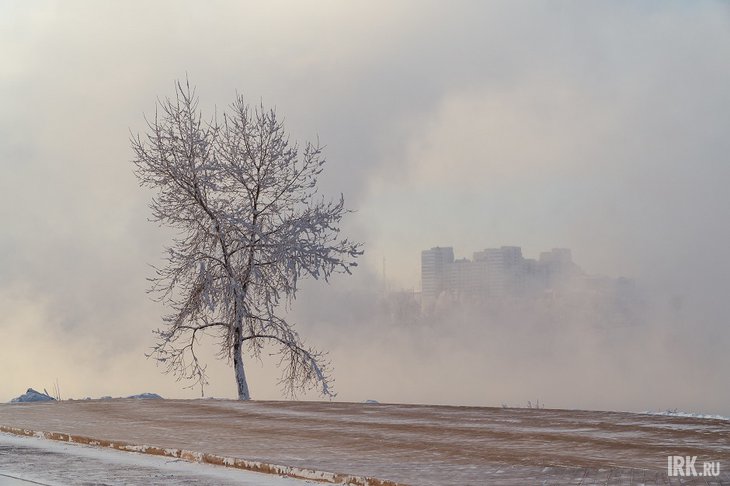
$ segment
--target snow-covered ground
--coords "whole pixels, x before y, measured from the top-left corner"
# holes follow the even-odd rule
[[[720,461],[720,481],[730,483],[730,421],[720,419],[596,411],[427,406],[414,405],[300,402],[243,402],[224,400],[149,400],[113,399],[0,405],[0,426],[67,434],[129,445],[128,449],[139,450],[145,445],[172,450],[186,450],[215,455],[230,463],[240,459],[296,468],[302,471],[340,473],[377,478],[412,485],[477,484],[521,485],[528,484],[667,484],[666,465],[668,455],[698,456],[698,461]],[[712,480],[696,484],[721,484]]]
[[[198,485],[301,486],[314,483],[279,476],[232,469],[137,453],[131,453],[76,444],[72,444],[32,437],[21,437],[0,432],[0,486],[15,484],[72,485],[85,484],[124,485],[134,484],[157,485]]]
[[[718,415],[707,414],[692,412],[688,412],[673,410],[669,410],[665,411],[646,411],[642,413],[652,415],[660,415],[678,417],[694,418],[705,419],[730,421],[730,417]]]

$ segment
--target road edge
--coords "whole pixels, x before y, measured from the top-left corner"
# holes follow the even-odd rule
[[[239,458],[221,456],[216,454],[193,451],[184,449],[166,448],[149,445],[142,445],[119,441],[114,441],[58,432],[40,431],[22,428],[0,425],[0,431],[18,436],[32,437],[102,448],[114,449],[125,452],[133,452],[173,458],[183,460],[188,462],[214,465],[267,474],[273,474],[281,476],[330,484],[343,484],[355,486],[408,486],[405,484],[371,477],[351,475],[291,466],[279,465]]]

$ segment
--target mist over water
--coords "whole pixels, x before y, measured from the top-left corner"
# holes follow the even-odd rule
[[[481,303],[476,301],[447,304],[435,312],[423,313],[418,305],[410,305],[410,293],[383,295],[375,278],[360,286],[338,285],[334,289],[305,289],[294,313],[313,340],[330,350],[338,378],[336,386],[342,398],[355,400],[368,398],[394,402],[437,403],[457,405],[510,406],[544,405],[550,408],[576,408],[642,411],[686,410],[727,414],[728,395],[722,384],[730,360],[722,350],[728,343],[728,332],[721,327],[722,321],[707,308],[695,307],[690,296],[679,297],[643,287],[630,310],[597,300],[578,303],[516,302]],[[338,302],[334,307],[323,302]],[[339,334],[335,329],[347,329]]]
[[[237,90],[251,101],[276,106],[294,140],[322,140],[328,162],[320,182],[323,194],[343,197],[353,210],[342,232],[365,244],[365,255],[351,277],[338,276],[328,285],[306,281],[290,314],[307,343],[330,352],[339,400],[526,406],[528,400],[552,407],[640,410],[675,409],[730,415],[730,390],[723,385],[730,367],[730,290],[728,164],[730,113],[730,11],[724,2],[642,4],[638,5],[471,3],[406,2],[370,7],[322,2],[311,8],[296,4],[200,6],[177,2],[108,4],[4,2],[0,10],[0,41],[5,48],[0,74],[0,221],[0,335],[2,339],[0,401],[10,400],[30,387],[50,389],[57,378],[64,397],[122,395],[150,391],[171,397],[198,397],[144,358],[165,309],[149,300],[146,280],[172,234],[147,222],[149,193],[139,188],[132,173],[128,134],[146,130],[142,113],[152,114],[156,97],[172,94],[173,81],[189,73],[207,113],[232,101]],[[639,297],[629,320],[609,302],[585,302],[578,306],[452,304],[424,313],[403,294],[385,295],[381,264],[386,258],[388,290],[419,290],[421,249],[453,244],[458,258],[487,247],[518,245],[528,257],[553,247],[567,247],[586,273],[634,279]],[[248,361],[254,399],[281,399],[275,368]],[[208,350],[211,396],[233,396],[233,373]]]

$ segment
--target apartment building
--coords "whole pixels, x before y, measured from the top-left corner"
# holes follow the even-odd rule
[[[578,266],[573,263],[570,249],[558,248],[541,254],[539,260],[523,258],[521,247],[515,246],[504,246],[499,248],[490,248],[475,252],[472,260],[465,258],[455,260],[453,247],[435,247],[421,252],[421,263],[422,295],[423,299],[435,299],[444,292],[455,295],[498,298],[536,295],[551,287],[558,285],[570,278],[582,273]]]

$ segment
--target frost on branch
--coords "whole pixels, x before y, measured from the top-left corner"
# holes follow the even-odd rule
[[[291,144],[275,112],[261,106],[251,109],[239,95],[222,117],[204,121],[193,89],[188,84],[176,83],[175,99],[162,99],[144,137],[137,135],[131,139],[136,174],[141,184],[156,191],[151,203],[152,221],[176,229],[178,235],[167,249],[165,265],[155,269],[151,291],[172,310],[156,333],[158,340],[150,354],[180,379],[191,380],[202,387],[207,383],[205,368],[195,351],[202,334],[215,337],[220,347],[219,356],[233,362],[239,399],[250,399],[243,363],[244,348],[254,358],[273,346],[280,359],[281,385],[289,395],[316,386],[324,396],[333,396],[326,355],[306,346],[290,323],[280,316],[295,300],[299,278],[328,279],[335,272],[350,272],[361,252],[361,245],[340,236],[339,224],[346,211],[343,197],[330,202],[317,194],[317,179],[326,163],[320,146]]]

